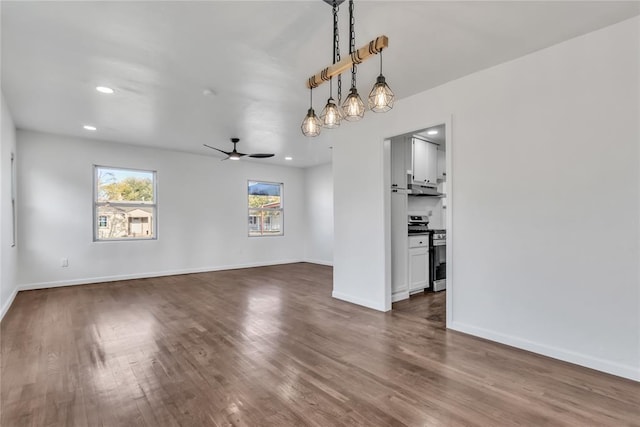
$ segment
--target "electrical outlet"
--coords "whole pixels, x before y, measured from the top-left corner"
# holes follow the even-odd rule
[[[68,258],[62,258],[61,261],[61,267],[68,267],[69,265],[69,263]]]
[[[431,210],[429,210],[427,214],[429,217],[433,216],[433,211]]]

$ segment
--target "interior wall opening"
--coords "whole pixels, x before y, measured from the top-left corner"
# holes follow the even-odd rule
[[[451,219],[448,189],[451,177],[448,160],[450,124],[443,121],[425,127],[388,138],[389,187],[389,220],[390,236],[389,264],[391,272],[389,281],[391,308],[397,311],[422,317],[432,322],[440,323],[442,327],[446,327],[448,290],[450,283],[447,276],[449,256],[447,245]]]

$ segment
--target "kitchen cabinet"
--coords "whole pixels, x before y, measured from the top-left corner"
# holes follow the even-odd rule
[[[409,292],[411,293],[419,291],[429,287],[429,260],[428,235],[423,235],[409,236],[409,248],[408,252],[409,274]]]
[[[437,180],[440,181],[446,181],[446,154],[444,150],[438,149],[437,152]]]
[[[408,298],[409,287],[408,286],[408,258],[407,260],[408,252],[407,208],[408,198],[407,194],[396,192],[391,192],[391,261],[392,265],[391,272],[391,277],[392,299],[393,302]]]
[[[393,138],[390,145],[391,167],[391,184],[392,188],[399,188],[406,189],[408,185],[407,173],[411,168],[411,154],[410,139],[403,137]]]
[[[413,177],[412,182],[417,185],[433,187],[437,185],[438,164],[437,145],[418,138],[412,138],[412,165]]]

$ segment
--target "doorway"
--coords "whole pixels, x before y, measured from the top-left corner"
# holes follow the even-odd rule
[[[387,291],[391,309],[406,314],[419,316],[433,322],[440,323],[442,327],[450,323],[451,315],[453,281],[451,276],[452,256],[452,219],[451,200],[452,192],[451,119],[432,122],[424,127],[385,139],[385,163],[388,167],[387,228],[388,244],[386,248],[389,271],[387,275]]]

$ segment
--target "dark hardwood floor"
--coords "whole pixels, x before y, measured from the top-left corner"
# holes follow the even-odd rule
[[[446,326],[446,291],[435,292],[437,293],[430,292],[420,293],[412,295],[409,299],[397,302],[393,304],[393,308],[394,314],[401,315],[415,316],[430,322],[431,327],[444,329]]]
[[[20,292],[1,324],[1,426],[387,426],[538,426],[542,425],[607,426],[640,425],[640,384],[444,329],[444,318],[434,307],[444,308],[444,293],[425,295],[397,305],[392,313],[379,313],[331,298],[332,268],[305,263],[288,265],[136,280],[34,291]]]

